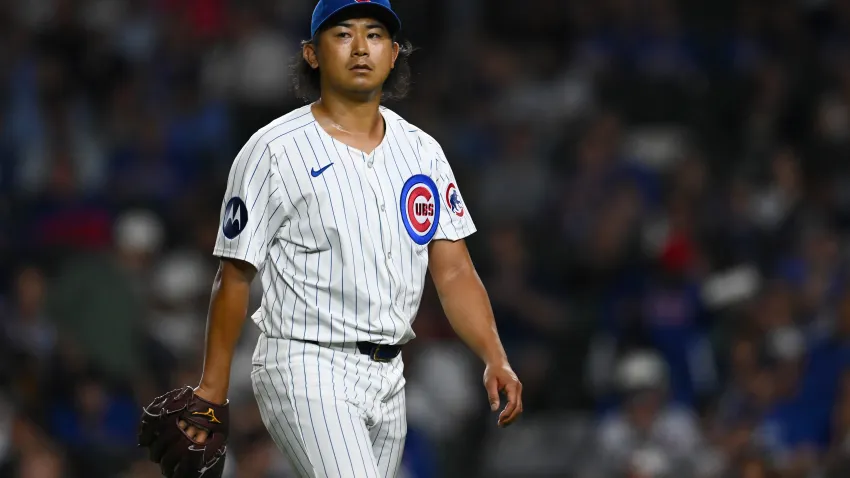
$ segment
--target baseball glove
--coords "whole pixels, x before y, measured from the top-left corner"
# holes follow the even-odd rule
[[[170,392],[155,399],[143,410],[138,437],[138,446],[148,448],[151,461],[159,464],[163,475],[168,478],[221,478],[224,467],[229,420],[228,403],[218,406],[195,395],[192,387],[187,386]],[[208,431],[208,437],[204,443],[194,442],[177,424],[182,420],[190,425]]]

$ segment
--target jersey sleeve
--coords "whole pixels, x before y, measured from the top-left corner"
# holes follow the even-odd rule
[[[440,215],[438,228],[434,236],[435,240],[448,240],[455,241],[466,238],[476,232],[476,228],[460,192],[459,186],[452,170],[441,148],[437,145],[436,174],[436,181],[437,187],[440,192]]]
[[[244,260],[259,270],[266,259],[269,245],[286,219],[287,209],[279,194],[280,177],[276,165],[276,160],[267,144],[262,139],[262,135],[258,132],[249,140],[238,154],[231,167],[221,208],[218,232],[213,254],[218,257]]]

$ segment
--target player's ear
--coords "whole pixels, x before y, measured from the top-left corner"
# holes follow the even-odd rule
[[[393,42],[393,49],[392,58],[391,69],[394,68],[396,62],[399,55],[400,50],[400,46],[398,42]]]
[[[316,50],[315,46],[313,42],[304,42],[302,49],[302,55],[305,61],[309,64],[311,68],[315,69],[319,68],[319,64]]]

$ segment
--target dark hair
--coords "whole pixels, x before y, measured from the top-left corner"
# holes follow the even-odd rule
[[[318,45],[318,37],[324,29],[317,33],[313,39],[301,41],[302,48],[293,58],[291,66],[292,84],[296,97],[308,103],[317,100],[321,95],[320,68],[313,69],[303,57],[303,46],[309,44]],[[409,41],[404,41],[400,43],[399,53],[394,66],[383,85],[382,94],[382,101],[400,100],[406,97],[409,91],[411,83],[411,72],[408,59],[415,50]],[[397,41],[394,36],[393,41]]]

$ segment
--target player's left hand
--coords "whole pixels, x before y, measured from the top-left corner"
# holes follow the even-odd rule
[[[507,362],[493,364],[488,364],[484,373],[484,385],[487,391],[491,407],[491,411],[497,411],[500,405],[500,392],[503,392],[507,398],[507,404],[499,416],[498,425],[501,428],[508,426],[516,420],[523,411],[522,398],[522,385],[515,373]]]

